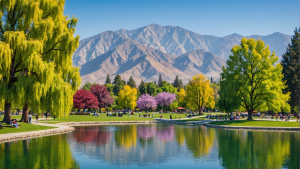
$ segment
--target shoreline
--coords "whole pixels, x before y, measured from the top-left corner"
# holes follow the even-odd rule
[[[54,127],[56,128],[51,129],[42,130],[18,133],[0,134],[0,144],[3,143],[13,141],[42,137],[54,135],[63,134],[71,132],[75,130],[74,126],[83,126],[104,125],[108,125],[112,124],[115,125],[138,124],[151,124],[158,123],[167,124],[190,125],[201,125],[214,128],[219,128],[235,130],[251,130],[274,131],[284,131],[295,132],[300,130],[299,127],[269,127],[247,126],[236,126],[214,125],[208,123],[212,122],[212,120],[195,121],[185,122],[174,120],[160,119],[156,119],[152,121],[94,121],[72,122],[67,122],[54,124],[42,123],[38,123],[35,125],[40,125]]]

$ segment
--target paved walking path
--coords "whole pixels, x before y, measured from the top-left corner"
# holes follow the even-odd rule
[[[40,137],[44,136],[60,134],[70,132],[75,130],[74,127],[59,124],[55,124],[37,123],[33,123],[33,124],[45,126],[54,127],[56,128],[50,129],[42,130],[27,132],[14,133],[4,134],[0,134],[0,143],[6,142],[14,140],[18,140],[27,138]]]

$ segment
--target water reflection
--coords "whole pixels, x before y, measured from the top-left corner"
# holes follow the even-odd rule
[[[54,136],[48,137],[29,139],[31,140],[24,140],[0,144],[0,168],[3,169],[48,169],[57,168],[74,169],[78,169],[79,167],[75,160],[72,156],[66,137],[66,135],[58,135]]]
[[[166,168],[164,167],[179,168],[185,167],[192,168],[225,168],[230,169],[241,168],[245,169],[260,168],[299,168],[299,133],[295,132],[278,132],[256,131],[229,130],[209,128],[202,126],[170,125],[154,124],[149,125],[122,125],[100,126],[90,126],[76,127],[75,131],[67,134],[40,138],[2,144],[0,144],[0,168],[10,169],[11,168],[32,168],[36,169],[41,168],[102,168],[138,168],[142,166],[145,168]]]

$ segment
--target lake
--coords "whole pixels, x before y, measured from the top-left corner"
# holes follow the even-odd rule
[[[148,125],[118,125],[96,126],[84,126],[76,127],[75,131],[71,133],[11,142],[0,144],[0,169],[64,169],[79,169],[110,168],[114,169],[119,168],[142,168],[146,169],[155,168],[159,169],[206,168],[247,169],[290,168],[292,169],[299,168],[299,132],[258,131],[230,130],[210,128],[203,126],[176,125],[156,124],[150,124]]]

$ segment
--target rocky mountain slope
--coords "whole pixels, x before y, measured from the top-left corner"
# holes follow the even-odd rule
[[[138,85],[141,80],[150,81],[157,81],[160,74],[169,82],[173,81],[177,74],[186,84],[190,78],[196,74],[203,73],[208,77],[219,78],[219,74],[222,72],[221,67],[226,64],[226,60],[230,54],[233,46],[239,44],[243,36],[242,35],[234,34],[223,37],[219,37],[208,35],[202,35],[192,32],[180,27],[168,26],[163,26],[153,24],[133,30],[127,30],[123,29],[116,31],[106,31],[92,37],[81,40],[79,47],[73,56],[73,66],[80,67],[80,71],[82,78],[82,85],[88,81],[104,84],[107,73],[111,75],[113,79],[116,74],[120,74],[123,79],[128,80],[130,76],[133,76]],[[280,33],[275,33],[267,36],[253,35],[246,38],[260,38],[268,45],[270,45],[270,50],[275,51],[277,56],[281,56],[285,51],[287,45],[290,41],[290,36]]]
[[[147,46],[147,47],[154,48],[173,55],[180,55],[194,50],[201,49],[205,50],[214,54],[226,60],[227,60],[231,52],[232,47],[239,44],[243,36],[242,35],[234,34],[228,36],[222,37],[218,37],[210,35],[201,35],[177,26],[164,26],[153,24],[147,26],[133,30],[127,30],[123,29],[116,31],[119,33],[126,37],[127,37]],[[277,56],[281,57],[285,50],[287,45],[290,41],[291,36],[280,33],[275,33],[267,36],[263,36],[257,35],[248,36],[245,38],[254,38],[256,39],[261,38],[267,44],[265,45],[270,45],[270,50],[275,51]]]

